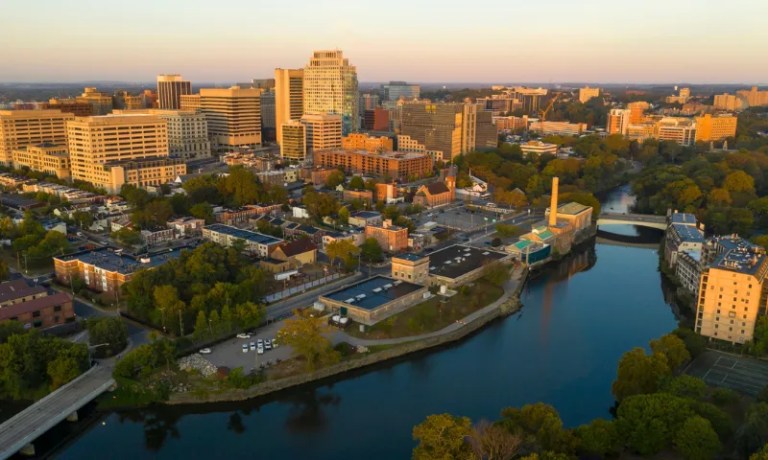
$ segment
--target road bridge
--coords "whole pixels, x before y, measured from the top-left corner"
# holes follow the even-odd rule
[[[96,365],[75,379],[49,394],[32,405],[0,425],[0,460],[4,460],[19,452],[28,455],[34,455],[34,440],[65,419],[76,420],[78,410],[114,385],[111,365]]]
[[[622,213],[601,213],[596,223],[598,227],[605,225],[634,225],[666,230],[667,226],[667,218],[663,216],[640,214]]]

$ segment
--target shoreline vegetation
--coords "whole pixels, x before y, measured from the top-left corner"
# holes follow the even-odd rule
[[[518,285],[500,305],[463,324],[460,328],[444,333],[395,345],[375,345],[363,348],[363,353],[358,353],[358,348],[346,343],[337,344],[337,348],[343,356],[340,362],[314,370],[280,376],[281,371],[291,374],[291,370],[295,371],[297,359],[283,361],[274,372],[276,378],[268,379],[262,374],[254,376],[246,376],[238,369],[232,370],[225,379],[232,385],[207,386],[194,384],[202,382],[190,375],[186,382],[173,384],[149,385],[127,378],[118,378],[118,389],[113,393],[106,394],[99,399],[99,410],[113,410],[140,407],[152,404],[185,405],[240,401],[255,398],[294,387],[331,379],[352,371],[393,360],[412,354],[451,345],[473,334],[498,318],[516,313],[521,308],[520,295],[527,279],[528,271],[524,270]],[[503,294],[488,303],[485,307],[499,300]],[[231,382],[233,372],[238,382]],[[177,372],[176,376],[187,373]],[[186,390],[180,392],[173,389]]]

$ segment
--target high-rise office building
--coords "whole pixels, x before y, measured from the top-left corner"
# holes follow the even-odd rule
[[[208,125],[208,131],[214,143],[214,147],[219,151],[231,149],[255,147],[262,143],[261,132],[261,89],[248,88],[244,89],[237,86],[229,88],[204,88],[200,90],[201,113],[205,114]]]
[[[390,129],[389,110],[382,108],[376,108],[372,110],[365,110],[363,118],[363,129],[377,131],[389,131]]]
[[[289,120],[299,120],[304,113],[304,69],[281,69],[279,68],[275,70],[275,122],[277,143],[280,143],[282,125]]]
[[[591,88],[588,86],[579,89],[579,101],[583,104],[587,102],[593,98],[599,97],[600,92],[600,88]]]
[[[608,134],[619,134],[626,135],[630,120],[630,109],[611,109],[608,115],[606,130]]]
[[[491,112],[478,112],[478,105],[471,103],[441,103],[412,102],[401,105],[400,124],[400,134],[407,136],[425,146],[425,150],[440,152],[443,160],[450,161],[462,154],[479,149],[494,148],[498,144],[496,127],[492,120]]]
[[[157,76],[157,82],[158,104],[160,109],[181,109],[180,98],[181,95],[191,94],[191,82],[183,80],[182,76],[177,74],[166,74]]]
[[[264,90],[261,95],[260,99],[262,124],[262,141],[275,142],[276,140],[276,122],[275,105],[276,101],[275,96],[275,92],[271,90]]]
[[[696,133],[695,140],[704,142],[717,141],[731,137],[735,137],[737,126],[737,117],[730,114],[722,114],[716,115],[707,114],[695,118]]]
[[[12,162],[12,152],[28,145],[36,145],[44,143],[59,144],[65,144],[67,139],[66,122],[76,117],[70,113],[64,113],[59,110],[1,110],[0,115],[0,161],[5,165],[10,166]]]
[[[55,176],[60,179],[69,179],[70,175],[70,164],[68,152],[66,144],[59,144],[44,143],[36,145],[30,145],[20,149],[13,151],[13,164],[14,168],[19,169],[26,167],[34,171],[38,171]]]
[[[190,110],[199,111],[201,107],[200,102],[200,94],[189,94],[185,95],[180,95],[180,110]]]
[[[396,101],[402,98],[406,100],[420,99],[420,85],[413,84],[409,84],[403,81],[391,81],[387,84],[381,84],[381,92],[383,100],[392,101]]]
[[[67,140],[73,179],[86,181],[111,193],[118,193],[123,185],[128,184],[139,187],[158,186],[174,180],[178,175],[187,173],[184,159],[169,157],[167,122],[154,115],[136,114],[134,115],[113,115],[78,118],[67,122]]]
[[[714,96],[713,108],[716,110],[720,110],[735,111],[740,110],[748,105],[747,101],[738,96],[726,93]]]
[[[693,119],[678,117],[664,117],[656,122],[656,129],[654,137],[660,140],[672,141],[684,146],[689,146],[695,143],[696,124]]]
[[[140,109],[142,110],[115,110],[114,115],[153,115],[167,122],[167,127],[169,150],[169,155],[189,160],[211,157],[211,144],[208,133],[206,117],[201,113],[191,110]]]
[[[764,106],[768,105],[768,91],[764,90],[760,92],[757,87],[753,87],[749,90],[740,90],[736,92],[736,95],[746,101],[747,105],[751,107],[755,107]]]
[[[768,274],[768,260],[764,248],[752,244],[736,235],[729,235],[710,239],[702,245],[701,260],[702,269],[699,284],[695,331],[704,336],[736,343],[745,343],[753,338],[755,325],[759,316],[766,314],[766,300],[768,296],[768,285],[765,281]]]
[[[359,128],[358,107],[358,83],[356,70],[343,55],[342,50],[323,50],[314,52],[309,64],[304,68],[304,114],[337,114],[342,116],[343,131],[345,135]]]
[[[373,110],[379,106],[379,96],[374,94],[370,94],[366,93],[367,94],[361,94],[359,98],[359,113],[363,113],[367,110]]]
[[[548,89],[542,88],[514,87],[509,93],[517,102],[525,113],[537,113],[541,106],[541,100],[548,95]]]
[[[329,114],[324,115],[320,114],[306,114],[300,119],[306,128],[306,150],[310,152],[321,150],[338,149],[342,148],[342,119],[341,115]]]
[[[75,98],[69,98],[65,99],[57,98],[51,98],[48,103],[43,104],[42,109],[56,109],[66,113],[71,113],[77,116],[89,116],[93,115],[93,109],[90,103],[84,102],[77,102]]]
[[[92,107],[92,113],[95,115],[105,115],[111,112],[113,108],[113,100],[111,95],[109,94],[98,91],[95,87],[86,87],[81,95],[76,98],[76,102],[89,103]]]
[[[301,122],[297,120],[289,120],[283,124],[281,131],[282,139],[280,139],[280,153],[282,158],[293,160],[302,161],[306,159],[307,151],[307,145],[306,126]]]

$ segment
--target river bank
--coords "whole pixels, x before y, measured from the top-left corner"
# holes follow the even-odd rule
[[[173,405],[229,402],[246,400],[263,396],[295,387],[332,380],[349,372],[404,357],[408,355],[451,345],[466,338],[500,317],[511,315],[521,309],[520,295],[528,278],[528,269],[523,269],[512,291],[507,293],[498,300],[475,314],[468,316],[466,321],[462,321],[462,326],[443,333],[438,333],[425,338],[419,338],[378,351],[352,357],[343,362],[310,372],[258,384],[246,389],[230,389],[202,394],[193,392],[172,393],[164,404]]]

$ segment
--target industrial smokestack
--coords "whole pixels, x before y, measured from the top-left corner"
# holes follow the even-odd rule
[[[557,177],[553,177],[552,182],[552,187],[550,208],[549,219],[549,226],[556,226],[557,222],[558,195],[559,178]]]

